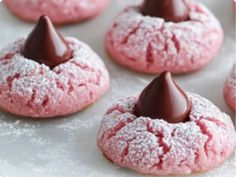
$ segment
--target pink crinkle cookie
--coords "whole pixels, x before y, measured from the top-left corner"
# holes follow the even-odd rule
[[[234,12],[236,12],[236,0],[233,0],[233,4]]]
[[[37,21],[41,15],[45,15],[49,16],[53,23],[63,25],[61,24],[65,24],[77,22],[96,16],[98,14],[104,9],[108,2],[108,0],[4,0],[5,5],[6,5],[11,12],[16,15],[16,16],[28,21]]]
[[[109,75],[102,61],[87,45],[73,38],[65,38],[73,52],[70,60],[51,69],[47,66],[26,58],[20,53],[25,42],[25,39],[20,39],[7,47],[0,52],[0,106],[2,109],[14,114],[32,117],[52,117],[66,115],[77,112],[95,102],[108,89],[109,83]]]
[[[184,21],[178,22],[165,21],[163,18],[156,17],[144,16],[140,11],[140,6],[129,7],[119,14],[108,31],[105,38],[105,46],[107,51],[113,59],[122,65],[126,66],[134,70],[146,73],[160,73],[167,70],[173,73],[183,73],[192,72],[200,69],[211,61],[218,51],[222,43],[223,33],[221,26],[213,14],[205,7],[200,3],[189,0],[191,1],[186,1],[189,10],[189,19]]]
[[[136,117],[134,113],[134,107],[137,101],[137,97],[130,97],[125,99],[121,99],[110,107],[102,122],[98,136],[97,142],[100,149],[107,158],[118,165],[132,169],[144,174],[165,175],[175,174],[176,175],[184,175],[196,172],[202,172],[218,166],[230,156],[235,149],[236,141],[236,136],[233,124],[229,116],[222,112],[208,100],[198,95],[191,93],[187,94],[192,106],[189,116],[190,120],[184,123],[169,123],[160,119],[152,119],[148,117]]]
[[[224,85],[224,98],[229,107],[235,111],[236,109],[236,63],[233,67],[231,72],[226,81]]]

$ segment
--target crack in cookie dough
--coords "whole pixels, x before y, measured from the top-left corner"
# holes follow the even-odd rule
[[[192,104],[190,115],[190,121],[185,123],[171,124],[161,119],[151,119],[147,117],[137,117],[133,114],[133,110],[137,97],[130,97],[126,99],[122,99],[114,103],[108,110],[101,124],[97,140],[98,145],[106,158],[121,166],[130,168],[143,174],[168,175],[172,174],[183,175],[189,174],[196,172],[206,171],[219,165],[231,155],[236,145],[236,137],[234,127],[229,116],[223,113],[208,100],[203,98],[196,94],[188,93],[188,96]]]
[[[197,123],[196,121],[196,125],[200,128],[202,134],[206,136],[207,138],[207,139],[204,145],[204,149],[206,153],[206,156],[208,156],[208,149],[209,151],[208,146],[209,142],[212,140],[212,136],[207,130],[207,128],[204,124],[203,122],[202,124],[200,119]]]

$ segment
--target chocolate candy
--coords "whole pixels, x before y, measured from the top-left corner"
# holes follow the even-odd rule
[[[179,22],[188,20],[189,16],[189,9],[185,2],[182,0],[145,0],[142,6],[141,7],[141,13],[142,11],[143,15],[146,15],[154,17],[159,17],[165,19],[165,21]]]
[[[188,98],[184,91],[180,88],[172,78],[170,72],[163,72],[160,76],[154,79],[142,92],[135,106],[135,113],[138,117],[140,116],[149,117],[153,119],[162,119],[170,123],[185,122],[189,120],[189,114],[191,106]]]
[[[57,32],[50,19],[46,16],[41,16],[37,24],[26,40],[24,46],[22,53],[26,58],[33,60],[41,64],[43,63],[44,64],[52,68],[56,66],[69,60],[72,56],[72,51],[69,46],[69,45],[65,39],[63,38],[61,34]]]

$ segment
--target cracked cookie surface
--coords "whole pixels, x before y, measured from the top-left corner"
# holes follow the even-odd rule
[[[192,105],[189,117],[191,118],[189,122],[172,124],[160,119],[152,119],[148,117],[136,117],[133,113],[134,106],[137,101],[137,97],[131,97],[119,100],[110,107],[102,121],[98,135],[97,142],[100,149],[106,158],[119,165],[125,167],[132,169],[144,174],[167,175],[173,174],[178,175],[184,175],[208,170],[217,166],[224,162],[234,151],[236,143],[236,136],[233,124],[229,116],[222,112],[212,103],[208,100],[198,95],[191,93],[187,93]]]
[[[101,96],[105,93],[109,85],[109,76],[103,61],[85,44],[73,38],[65,38],[69,43],[71,48],[73,51],[73,56],[70,60],[51,69],[47,66],[28,59],[22,56],[21,51],[25,41],[25,39],[20,39],[3,49],[0,53],[0,107],[5,110],[14,114],[32,117],[52,117],[65,115],[80,111],[82,109],[93,103]]]
[[[208,9],[199,3],[187,1],[190,9],[189,20],[177,23],[169,22],[165,22],[164,19],[155,17],[143,16],[140,11],[139,7],[129,7],[119,14],[108,31],[105,38],[105,46],[108,53],[115,61],[134,70],[147,73],[160,73],[164,71],[169,71],[173,73],[186,73],[201,69],[203,67],[211,61],[218,51],[221,45],[223,38],[223,31],[218,21]]]

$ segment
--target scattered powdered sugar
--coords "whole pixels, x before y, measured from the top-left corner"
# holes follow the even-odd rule
[[[6,113],[0,113],[0,135],[1,139],[0,164],[0,175],[3,170],[5,176],[15,176],[10,174],[12,165],[16,159],[22,162],[16,166],[20,168],[18,172],[22,174],[21,168],[25,170],[30,169],[32,173],[50,176],[56,175],[61,177],[67,175],[68,171],[70,171],[70,175],[76,176],[80,175],[84,175],[94,169],[99,168],[101,157],[99,152],[96,147],[96,140],[97,126],[98,126],[102,116],[81,116],[83,113],[71,116],[63,119],[33,120],[23,118],[21,119]],[[7,153],[11,151],[11,155]]]
[[[8,137],[7,139],[8,141],[10,137],[10,142],[14,142],[19,140],[20,138],[24,137],[28,137],[30,141],[36,144],[41,144],[41,145],[46,143],[46,140],[36,136],[37,129],[39,128],[39,124],[32,124],[26,123],[22,120],[16,119],[12,119],[12,121],[9,117],[9,115],[0,114],[0,137],[2,137],[3,138],[1,142],[3,144],[4,144],[3,137]]]
[[[62,122],[60,125],[56,126],[57,128],[62,130],[67,131],[70,133],[74,132],[75,134],[74,130],[82,129],[79,131],[86,131],[93,127],[96,124],[100,122],[101,118],[101,116],[91,116],[90,118],[86,118],[88,117],[81,119],[82,118],[78,119],[73,119],[70,121],[67,120],[69,119],[65,119],[63,124]]]
[[[136,101],[136,97],[131,97],[123,99],[112,105],[102,122],[98,136],[98,145],[107,158],[119,165],[133,169],[142,173],[162,175],[176,174],[181,175],[208,170],[217,166],[225,161],[233,152],[236,144],[236,136],[233,124],[229,116],[222,112],[208,100],[192,93],[187,93],[192,104],[190,115],[190,121],[185,123],[170,124],[163,120],[159,119],[151,119],[147,117],[141,117],[137,118],[133,113],[133,108]]]
[[[19,120],[11,121],[5,121],[8,119],[6,115],[4,115],[0,114],[0,129],[1,129],[0,133],[0,137],[9,136],[11,136],[12,140],[13,141],[18,138],[24,135],[31,136],[33,135],[34,130],[37,126],[38,125],[29,126],[29,124],[23,124],[23,122]]]

